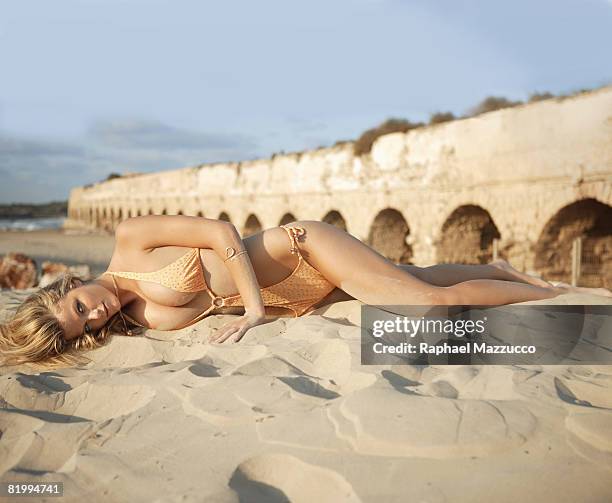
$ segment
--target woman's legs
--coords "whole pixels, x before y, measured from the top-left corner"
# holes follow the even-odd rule
[[[466,274],[474,275],[481,271],[471,271],[464,267],[456,268],[439,268],[434,273],[441,283],[450,283],[448,286],[439,286],[423,280],[395,264],[353,236],[328,224],[316,221],[296,221],[293,225],[305,227],[307,236],[298,242],[306,260],[317,269],[331,282],[349,295],[367,304],[409,305],[501,305],[531,300],[537,300],[554,297],[568,290],[563,287],[545,287],[499,279],[471,279],[452,284],[450,278],[443,280],[445,272],[452,271],[456,278],[465,278]],[[488,268],[486,274],[497,275],[503,272],[498,273]]]
[[[421,267],[412,265],[398,264],[399,267],[422,280],[433,285],[442,286],[450,286],[465,281],[476,279],[491,279],[511,281],[522,283],[526,283],[546,288],[552,286],[548,282],[542,279],[528,275],[516,270],[505,260],[497,260],[488,264],[476,265],[452,264],[440,264],[427,267]]]
[[[482,265],[442,264],[427,267],[399,264],[399,267],[420,279],[433,285],[442,286],[448,286],[474,279],[494,279],[525,283],[545,288],[553,286],[563,289],[570,293],[579,293],[612,297],[612,292],[605,288],[597,288],[573,286],[563,282],[557,282],[553,285],[543,279],[528,275],[515,269],[506,260],[500,259],[488,264]]]

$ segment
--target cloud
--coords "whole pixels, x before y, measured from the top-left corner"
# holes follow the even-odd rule
[[[0,202],[41,202],[67,198],[71,188],[102,180],[112,172],[149,172],[215,162],[236,161],[258,157],[257,144],[254,138],[244,135],[228,133],[205,133],[176,128],[156,121],[131,119],[119,121],[99,121],[94,123],[83,137],[72,141],[55,141],[22,137],[0,133],[0,175],[2,179],[0,190]]]
[[[47,141],[43,140],[35,140],[6,136],[0,136],[0,163],[4,163],[7,159],[24,157],[25,158],[34,156],[77,155],[82,153],[82,148],[74,145]]]
[[[292,116],[285,119],[288,126],[292,131],[293,133],[298,134],[317,132],[328,128],[327,124],[322,121],[318,120],[305,119],[298,117]]]
[[[95,142],[118,148],[162,149],[169,150],[193,149],[197,150],[206,149],[216,149],[252,148],[256,145],[252,140],[244,135],[194,132],[172,127],[156,121],[138,120],[125,120],[123,121],[100,121],[93,124],[89,131],[90,136]]]

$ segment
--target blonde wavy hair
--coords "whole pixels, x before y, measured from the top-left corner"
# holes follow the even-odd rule
[[[80,365],[92,361],[80,353],[104,346],[114,332],[124,335],[124,328],[119,313],[115,314],[104,327],[92,334],[85,334],[70,340],[65,339],[64,332],[55,313],[57,302],[65,296],[69,291],[77,286],[75,280],[88,284],[79,276],[72,273],[66,273],[50,284],[29,295],[16,310],[12,319],[0,327],[0,364],[5,365],[30,364],[39,368],[53,368]],[[128,329],[132,329],[132,334],[139,334],[143,329],[127,321]]]

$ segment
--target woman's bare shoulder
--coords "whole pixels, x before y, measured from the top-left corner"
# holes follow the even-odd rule
[[[115,246],[112,253],[107,270],[110,271],[131,271],[135,265],[142,262],[142,261],[150,252],[144,250],[140,250],[136,248],[127,247],[123,246],[117,242],[115,242]]]

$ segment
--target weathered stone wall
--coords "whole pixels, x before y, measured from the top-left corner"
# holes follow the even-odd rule
[[[383,136],[374,143],[371,154],[355,158],[351,144],[239,163],[219,163],[115,179],[86,188],[76,188],[71,192],[67,225],[111,228],[128,216],[151,214],[184,214],[219,218],[223,212],[239,229],[248,233],[277,225],[286,218],[327,220],[347,229],[351,234],[370,243],[395,260],[426,266],[440,261],[485,262],[492,256],[493,240],[497,238],[499,253],[523,270],[546,270],[547,264],[541,260],[536,264],[536,250],[542,251],[542,242],[565,253],[567,235],[550,231],[551,222],[565,207],[565,214],[572,215],[572,203],[589,198],[601,204],[591,207],[591,222],[578,233],[604,233],[598,241],[609,239],[596,219],[612,205],[612,86],[589,93],[529,104],[415,130]]]

